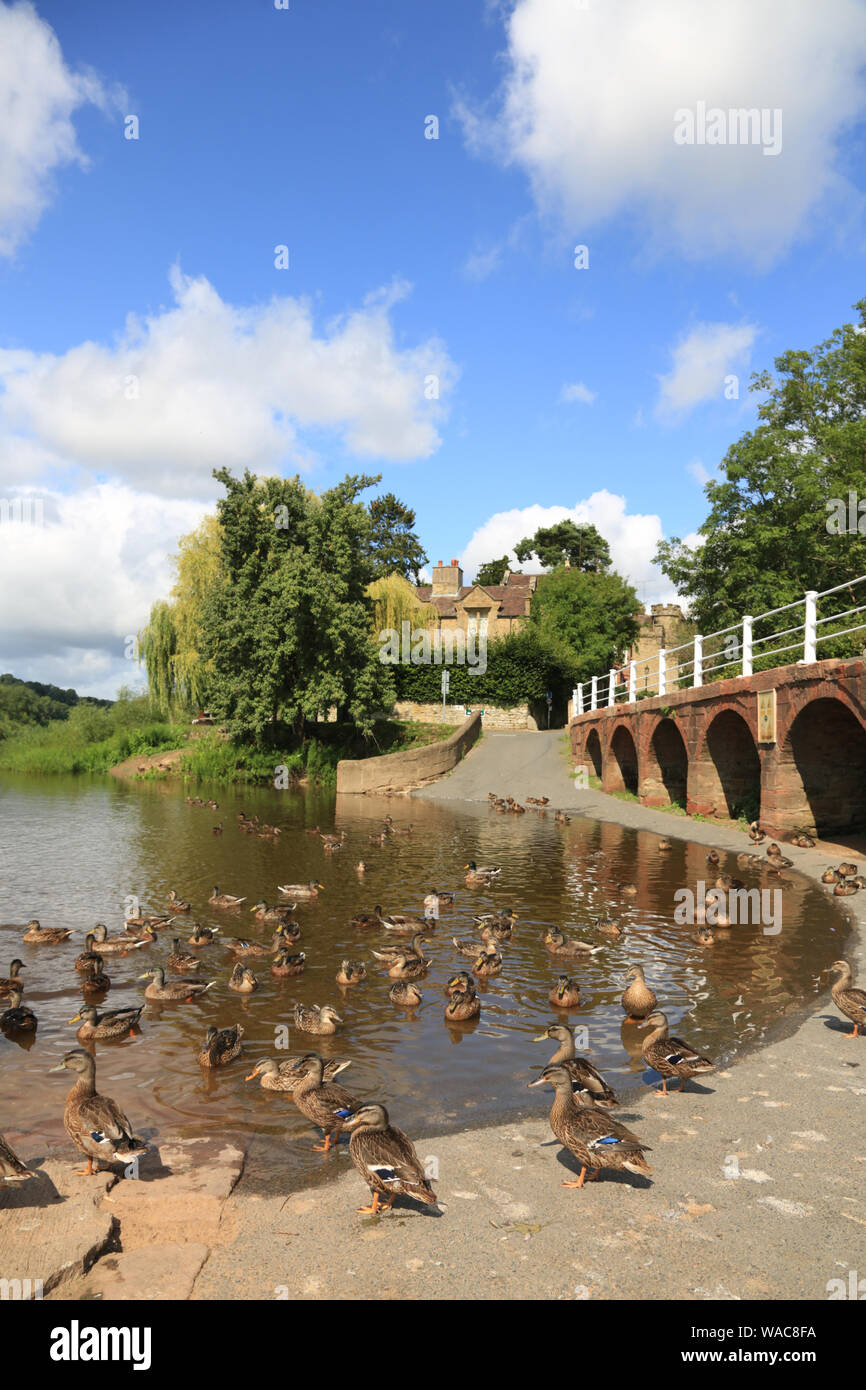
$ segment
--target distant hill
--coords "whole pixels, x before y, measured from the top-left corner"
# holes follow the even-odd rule
[[[68,718],[70,709],[82,703],[103,708],[111,707],[113,701],[79,696],[74,689],[62,689],[54,685],[40,682],[20,680],[8,672],[0,675],[0,726],[45,725],[54,720],[64,720]]]

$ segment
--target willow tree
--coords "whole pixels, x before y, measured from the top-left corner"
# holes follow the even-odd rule
[[[177,553],[173,560],[176,577],[169,600],[161,600],[153,605],[148,623],[139,636],[139,654],[146,667],[151,695],[163,710],[170,711],[176,707],[205,706],[213,679],[213,666],[201,655],[202,614],[206,597],[219,579],[221,563],[221,538],[218,517],[210,513],[195,530],[180,539]]]
[[[373,635],[377,639],[382,631],[392,629],[400,633],[402,621],[409,621],[413,628],[425,628],[439,619],[438,609],[431,603],[425,603],[418,599],[414,587],[397,571],[372,582],[366,590],[373,603]]]

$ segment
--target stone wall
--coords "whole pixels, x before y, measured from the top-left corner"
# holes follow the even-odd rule
[[[337,794],[383,793],[389,791],[404,791],[434,780],[452,770],[481,734],[481,716],[477,711],[464,721],[461,727],[447,739],[422,747],[360,760],[341,760],[337,766]]]
[[[461,704],[446,704],[444,719],[441,703],[422,703],[410,701],[400,701],[395,704],[391,717],[411,722],[459,724],[477,710],[482,714],[484,728],[491,731],[504,730],[535,730],[538,726],[526,704],[509,707],[492,706],[482,701],[468,706]]]

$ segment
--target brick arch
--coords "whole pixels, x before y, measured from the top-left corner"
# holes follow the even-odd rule
[[[640,800],[647,806],[680,805],[685,808],[687,801],[689,766],[688,751],[681,731],[673,718],[663,717],[657,721],[648,738],[645,753],[641,761]]]
[[[691,765],[688,808],[691,813],[713,814],[735,818],[744,814],[751,818],[760,816],[761,794],[761,762],[752,721],[736,705],[727,705],[718,710],[708,722]]]
[[[843,833],[866,828],[866,730],[861,717],[850,702],[834,694],[815,698],[800,708],[791,721],[787,732],[780,740],[775,792],[779,809],[777,819],[790,831],[806,830],[814,834]]]
[[[585,763],[592,766],[594,775],[598,778],[602,777],[603,762],[601,742],[598,732],[595,728],[591,728],[585,739],[583,751]]]
[[[617,724],[612,732],[603,764],[603,791],[608,792],[628,791],[637,794],[639,782],[638,773],[638,756],[634,738],[627,724],[623,722]]]

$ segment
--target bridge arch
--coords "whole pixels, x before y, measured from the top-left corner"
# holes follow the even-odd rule
[[[689,810],[725,816],[735,819],[744,815],[750,820],[759,818],[761,802],[761,763],[752,729],[742,714],[732,708],[723,708],[710,720],[692,766],[689,801]]]
[[[614,730],[609,743],[608,755],[604,760],[604,773],[603,790],[607,792],[625,791],[638,794],[638,757],[634,737],[625,723],[619,723]]]
[[[595,728],[591,728],[584,743],[584,754],[585,762],[592,767],[593,773],[598,778],[602,777],[603,762],[601,742],[598,732]]]
[[[792,831],[803,830],[819,834],[851,832],[866,827],[866,732],[860,719],[844,700],[830,696],[813,699],[796,714],[781,745],[778,778],[779,809]]]
[[[685,808],[687,803],[689,764],[688,752],[681,732],[674,718],[664,717],[657,722],[648,742],[641,772],[641,801],[647,805],[678,805]]]

